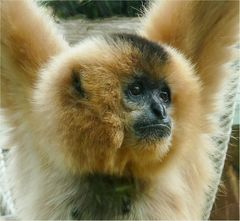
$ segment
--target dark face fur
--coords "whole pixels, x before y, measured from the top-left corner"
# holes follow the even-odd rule
[[[138,116],[133,124],[132,130],[133,130],[135,136],[140,140],[152,141],[153,142],[169,136],[171,132],[171,122],[170,117],[168,113],[168,108],[171,102],[171,97],[170,90],[167,84],[162,80],[155,81],[151,79],[146,75],[142,74],[135,77],[124,90],[126,107],[127,106],[134,109],[134,106],[141,107],[142,110],[140,115]]]
[[[171,133],[171,122],[168,109],[171,103],[171,93],[167,82],[162,78],[156,77],[152,70],[147,70],[143,65],[142,69],[138,68],[137,67],[122,88],[124,104],[129,110],[133,111],[138,110],[138,117],[133,117],[130,130],[132,132],[132,136],[136,138],[138,142],[155,142],[169,136]],[[116,34],[111,36],[113,41],[118,44],[121,43],[129,44],[131,47],[140,51],[142,63],[151,62],[152,58],[156,57],[161,66],[164,66],[168,58],[167,52],[159,45],[138,36],[129,34]]]

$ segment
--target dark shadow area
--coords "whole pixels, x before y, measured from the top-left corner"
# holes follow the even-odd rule
[[[91,19],[99,18],[103,18],[115,16],[121,16],[134,17],[142,13],[144,7],[148,5],[148,0],[130,1],[121,0],[113,1],[104,0],[100,1],[89,0],[69,1],[55,1],[41,0],[40,3],[52,8],[55,15],[61,18],[75,17],[75,16],[84,18],[85,17]]]

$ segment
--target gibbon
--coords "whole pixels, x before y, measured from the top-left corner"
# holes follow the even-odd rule
[[[224,65],[233,59],[234,54],[232,48],[237,39],[238,1],[153,1],[142,17],[142,24],[137,34],[116,34],[92,36],[73,46],[69,46],[52,21],[33,1],[1,1],[1,108],[2,122],[9,128],[5,147],[10,147],[9,174],[12,192],[18,217],[22,219],[176,219],[201,219],[206,199],[214,173],[212,162],[210,157],[215,148],[209,137],[218,130],[214,125],[214,113],[217,107],[217,96],[229,74]]]

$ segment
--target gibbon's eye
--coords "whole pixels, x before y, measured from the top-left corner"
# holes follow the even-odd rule
[[[169,101],[169,97],[167,92],[160,92],[160,94],[159,95],[162,100],[166,103]]]
[[[86,96],[85,95],[85,93],[82,87],[79,74],[77,71],[73,71],[72,74],[72,84],[76,92],[82,97]]]
[[[143,94],[144,89],[142,85],[139,83],[135,83],[129,86],[129,91],[130,95],[134,96],[138,96],[142,94]]]
[[[165,86],[163,87],[165,88],[162,88],[159,94],[159,96],[163,101],[164,103],[169,104],[171,100],[170,90],[169,87]]]

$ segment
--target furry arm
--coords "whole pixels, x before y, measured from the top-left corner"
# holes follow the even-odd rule
[[[57,34],[55,26],[51,22],[47,15],[42,13],[36,5],[29,1],[23,0],[25,1],[3,1],[1,4],[1,29],[2,33],[1,38],[1,107],[6,108],[11,112],[17,112],[21,115],[15,118],[18,120],[25,116],[22,115],[28,112],[30,103],[29,99],[36,79],[37,73],[42,66],[54,55],[62,51],[68,44]],[[16,126],[16,120],[13,125]]]
[[[221,84],[224,80],[224,74],[226,77],[226,71],[223,67],[223,64],[232,60],[233,50],[228,46],[231,46],[236,42],[238,30],[237,26],[238,22],[238,15],[239,1],[169,1],[155,1],[147,12],[143,22],[143,29],[142,34],[149,39],[167,44],[179,50],[189,58],[195,66],[203,85],[203,93],[205,110],[209,113],[214,107],[213,100],[215,94],[221,86]]]

